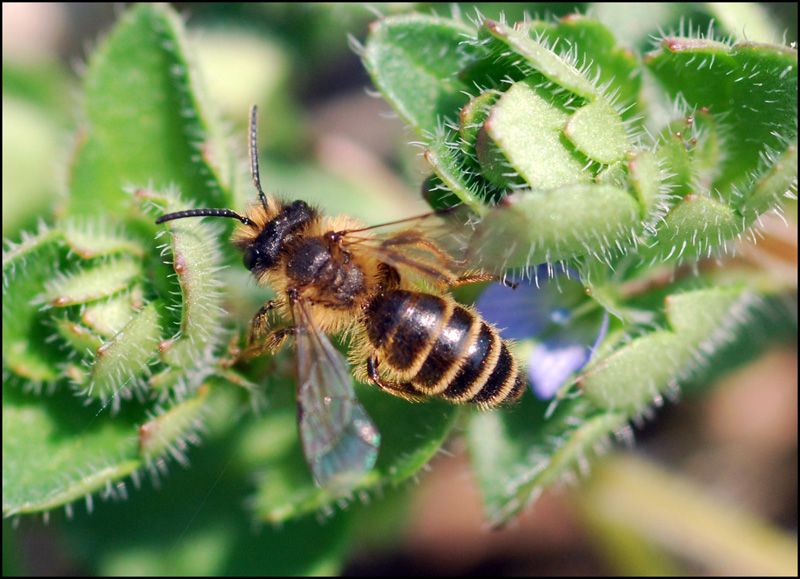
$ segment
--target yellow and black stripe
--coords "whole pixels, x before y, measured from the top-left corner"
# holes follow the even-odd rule
[[[436,396],[457,403],[469,403],[490,407],[514,400],[524,392],[525,383],[515,359],[495,329],[470,310],[449,299],[434,295],[404,290],[391,290],[375,297],[367,308],[365,324],[367,337],[388,377],[397,382],[386,389],[411,397]]]

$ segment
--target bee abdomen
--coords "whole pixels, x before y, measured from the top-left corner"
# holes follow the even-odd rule
[[[494,343],[492,348],[500,351],[499,355],[493,359],[493,364],[489,364],[487,359],[482,359],[477,355],[479,350],[472,351],[465,359],[465,363],[441,395],[443,398],[456,402],[468,402],[486,406],[495,406],[502,403],[515,400],[523,393],[525,384],[516,361],[498,334],[482,321],[483,327],[493,333]]]
[[[441,333],[448,302],[438,297],[427,294],[397,290],[388,292],[373,300],[367,311],[366,327],[368,339],[377,350],[383,353],[383,357],[387,364],[398,373],[407,374],[422,363],[428,355],[432,342]]]
[[[525,385],[516,361],[496,331],[473,312],[453,302],[434,295],[398,290],[393,290],[376,298],[368,309],[366,324],[368,338],[380,354],[381,359],[403,383],[402,387],[410,393],[444,398],[453,402],[494,406],[521,396]]]

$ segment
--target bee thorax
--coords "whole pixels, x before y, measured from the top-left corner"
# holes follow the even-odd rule
[[[339,250],[317,237],[303,239],[294,247],[286,266],[286,274],[295,286],[304,288],[306,296],[310,294],[315,302],[324,302],[328,307],[350,309],[356,305],[356,299],[365,295],[367,285],[364,273],[358,264],[352,262]]]

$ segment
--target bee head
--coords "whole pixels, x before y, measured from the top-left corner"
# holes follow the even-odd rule
[[[273,267],[277,262],[287,241],[295,237],[296,232],[318,216],[318,212],[303,201],[299,200],[287,203],[266,196],[261,187],[259,171],[257,143],[257,109],[253,105],[250,115],[250,147],[251,177],[261,202],[248,209],[247,215],[241,215],[229,209],[193,209],[166,214],[156,219],[156,224],[177,219],[192,217],[224,217],[238,219],[246,227],[237,227],[232,242],[244,252],[243,259],[244,266],[255,275],[259,275]]]
[[[276,264],[287,241],[293,239],[299,230],[317,216],[317,211],[301,200],[297,200],[281,207],[276,216],[264,224],[253,238],[253,230],[240,232],[234,242],[244,251],[243,264],[250,271],[257,275],[271,268]]]

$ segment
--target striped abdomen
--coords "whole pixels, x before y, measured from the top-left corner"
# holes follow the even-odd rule
[[[497,332],[476,314],[450,300],[429,294],[399,290],[392,290],[376,297],[368,307],[365,321],[368,339],[377,352],[378,361],[398,383],[397,388],[412,395],[437,396],[453,402],[493,406],[518,398],[523,392],[525,384],[516,361]]]

